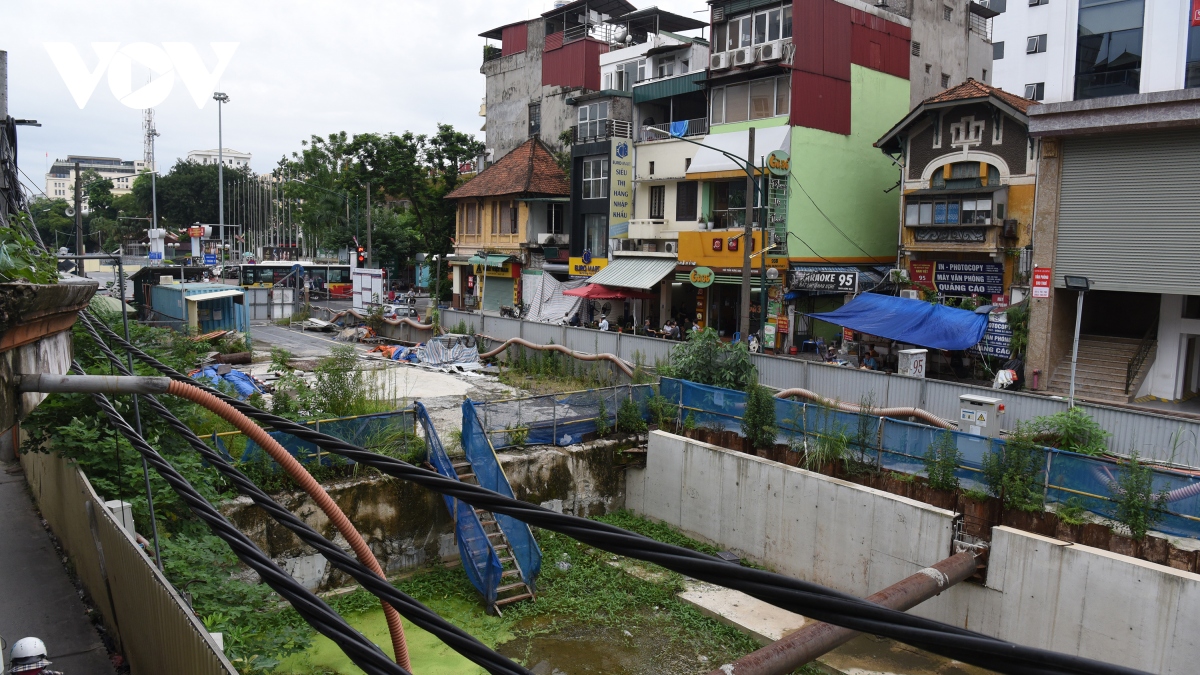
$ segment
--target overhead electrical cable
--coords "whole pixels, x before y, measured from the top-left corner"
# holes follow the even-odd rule
[[[596,548],[659,565],[694,578],[738,590],[776,606],[821,621],[863,632],[887,637],[975,665],[1007,673],[1029,673],[1130,674],[1142,671],[1079,657],[1019,645],[962,628],[881,607],[857,597],[802,580],[734,564],[692,550],[670,545],[602,523],[545,509],[384,456],[263,411],[206,387],[202,387],[257,421],[317,445],[323,449],[486,510],[516,518],[528,524],[565,534]],[[108,337],[148,365],[171,378],[197,383],[146,354],[101,324]]]

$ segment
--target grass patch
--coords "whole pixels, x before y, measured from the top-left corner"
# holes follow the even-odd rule
[[[538,581],[538,600],[508,606],[502,617],[486,616],[481,598],[460,569],[435,569],[395,583],[401,589],[493,648],[515,639],[530,638],[579,630],[616,629],[613,633],[653,634],[676,655],[686,655],[696,671],[695,655],[704,655],[713,668],[759,648],[756,642],[739,631],[707,617],[674,596],[683,589],[683,576],[652,564],[626,559],[588,546],[562,534],[542,530],[536,535],[543,552],[543,569]],[[406,624],[415,673],[479,673],[484,672],[427,634]],[[275,672],[296,675],[360,673],[330,641],[318,636],[310,649],[287,658]],[[379,645],[389,643],[383,615],[375,598],[360,589],[330,601],[334,608]],[[622,511],[598,518],[598,520],[696,551],[715,554],[716,548],[688,538],[672,528]],[[653,582],[636,577],[611,563],[639,566]]]

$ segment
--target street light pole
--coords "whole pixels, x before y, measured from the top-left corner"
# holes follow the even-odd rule
[[[748,157],[752,157],[754,152],[755,130],[752,126],[748,131],[748,146],[747,158],[738,157],[724,150],[679,136],[674,136],[669,132],[653,127],[646,127],[647,131],[666,135],[688,143],[716,151],[739,165],[747,175],[747,200],[744,233],[738,236],[746,239],[744,246],[753,246],[752,214],[754,204],[757,200],[759,188],[755,180],[753,163]],[[751,265],[751,250],[746,248],[743,255],[742,284],[740,301],[742,308],[739,325],[740,331],[745,339],[749,340],[749,314]]]
[[[1073,344],[1070,383],[1068,402],[1069,408],[1074,408],[1076,373],[1081,326],[1081,320],[1085,294],[1090,288],[1090,281],[1087,277],[1069,275],[1064,277],[1065,287],[1070,290],[1076,290],[1078,295]]]
[[[754,210],[753,205],[756,201],[756,183],[750,158],[753,158],[755,141],[755,128],[751,127],[748,131],[748,148],[746,164],[746,207],[744,229],[742,280],[740,295],[741,308],[739,326],[739,332],[744,340],[749,341],[750,331],[751,273],[752,265],[751,255],[753,246],[753,221]],[[766,309],[760,308],[760,316]]]
[[[223,132],[222,109],[223,104],[228,102],[229,98],[225,93],[219,92],[215,92],[212,98],[218,102],[218,137],[219,141],[218,146],[218,171],[219,193],[219,213],[218,222],[220,229],[220,238],[223,248],[224,242],[224,204],[223,157]],[[225,259],[222,256],[222,265]]]

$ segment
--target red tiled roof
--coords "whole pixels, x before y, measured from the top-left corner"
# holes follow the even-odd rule
[[[1037,102],[1005,91],[999,88],[968,78],[965,82],[955,87],[946,90],[926,100],[922,103],[936,103],[980,98],[984,98],[993,95],[1025,114],[1029,107]]]
[[[463,185],[446,195],[446,199],[453,199],[492,196],[526,193],[556,196],[570,196],[570,186],[566,175],[558,166],[551,151],[538,139],[532,138],[506,155]]]

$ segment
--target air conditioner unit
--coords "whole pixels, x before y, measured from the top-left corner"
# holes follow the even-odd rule
[[[724,70],[731,67],[730,60],[730,53],[728,52],[713,53],[710,58],[710,70]]]
[[[918,300],[920,299],[920,294],[918,290],[912,289],[904,289],[900,291],[900,297],[909,299]]]
[[[755,61],[756,51],[757,51],[755,47],[744,47],[733,52],[733,65],[738,66],[747,66],[752,65]]]
[[[759,49],[758,60],[761,62],[768,62],[782,60],[783,57],[784,45],[783,41],[774,41],[763,44]]]
[[[668,241],[664,243],[664,252],[672,254],[678,254],[678,242],[674,241]]]

